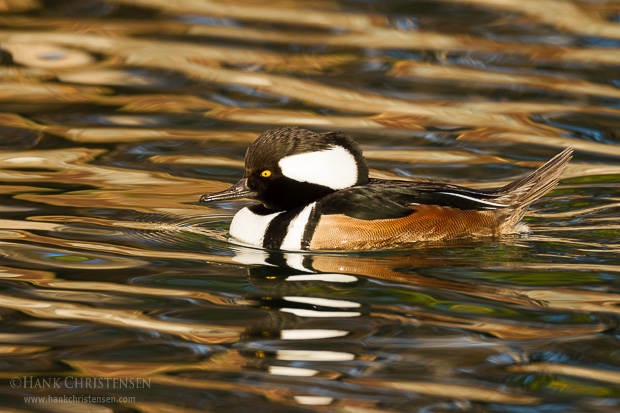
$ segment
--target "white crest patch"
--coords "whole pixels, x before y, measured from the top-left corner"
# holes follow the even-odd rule
[[[301,244],[305,229],[312,211],[317,202],[308,205],[288,224],[287,233],[281,245],[281,249],[286,250],[291,250],[295,251],[301,249]]]
[[[230,233],[232,237],[246,244],[258,246],[262,246],[266,230],[273,219],[283,212],[278,212],[266,215],[260,215],[253,213],[247,206],[236,213],[230,227]]]
[[[358,174],[358,167],[354,156],[342,146],[333,146],[328,149],[324,150],[293,155],[282,158],[278,163],[284,175],[297,181],[317,184],[328,187],[335,190],[339,190],[353,186],[357,182]]]

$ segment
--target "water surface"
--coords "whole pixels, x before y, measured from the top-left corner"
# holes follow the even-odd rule
[[[620,409],[619,283],[620,269],[620,92],[619,86],[620,3],[613,1],[491,0],[289,2],[117,0],[7,0],[0,4],[0,320],[0,404],[11,411],[143,411],[394,412],[407,411],[556,412],[611,412]],[[575,147],[575,156],[557,189],[535,203],[525,220],[533,231],[525,236],[424,245],[414,249],[357,253],[307,253],[268,251],[232,244],[227,237],[229,222],[245,200],[198,206],[199,195],[224,189],[242,176],[245,147],[264,130],[277,125],[298,125],[319,131],[344,130],[362,144],[374,177],[436,180],[489,189],[527,174],[567,146]]]

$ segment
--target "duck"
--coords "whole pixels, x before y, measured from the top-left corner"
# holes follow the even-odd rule
[[[572,156],[573,148],[567,148],[532,173],[494,190],[479,190],[447,183],[369,178],[369,169],[360,147],[351,137],[340,131],[316,132],[293,126],[268,129],[251,143],[246,152],[244,173],[241,180],[226,190],[202,195],[199,200],[201,204],[245,198],[256,202],[239,210],[232,219],[229,232],[232,239],[243,244],[275,250],[358,251],[407,247],[424,242],[440,242],[463,238],[499,237],[508,234],[527,232],[527,226],[520,222],[530,205],[556,186],[564,169]]]

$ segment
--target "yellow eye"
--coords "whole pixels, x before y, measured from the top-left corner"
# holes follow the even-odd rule
[[[269,170],[265,170],[261,172],[261,176],[267,178],[265,177],[270,177],[272,173]]]

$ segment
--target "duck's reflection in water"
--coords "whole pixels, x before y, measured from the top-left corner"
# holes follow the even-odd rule
[[[446,249],[419,251],[395,251],[372,254],[298,253],[239,248],[233,261],[246,267],[248,281],[261,292],[246,295],[244,305],[266,310],[270,316],[245,329],[239,344],[250,368],[271,376],[279,383],[285,376],[291,388],[311,380],[317,394],[294,393],[294,401],[299,404],[318,405],[367,403],[385,393],[411,392],[428,397],[465,397],[473,401],[492,400],[498,403],[517,404],[539,403],[541,399],[499,388],[495,383],[485,382],[474,386],[462,377],[485,370],[507,377],[508,366],[527,364],[529,350],[540,345],[540,340],[573,340],[598,334],[615,326],[613,318],[605,315],[620,298],[611,294],[573,290],[563,287],[530,287],[490,281],[480,283],[478,279],[464,276],[469,268],[481,269],[480,262],[459,259],[451,262],[445,258]],[[488,268],[518,271],[521,266],[514,250],[509,250],[513,260],[488,264]],[[351,387],[351,392],[345,397],[334,386],[334,379]],[[595,314],[579,309],[581,305],[595,309]],[[451,280],[444,276],[451,272],[455,275]],[[443,270],[433,275],[437,267]]]
[[[327,406],[334,410],[392,409],[409,411],[433,405],[456,409],[456,398],[464,409],[478,401],[520,405],[538,403],[552,391],[540,390],[540,378],[562,375],[586,382],[593,379],[620,382],[606,367],[585,367],[590,360],[604,359],[613,366],[613,355],[601,356],[596,347],[608,336],[608,348],[614,348],[614,336],[605,332],[615,328],[620,298],[590,284],[553,283],[554,261],[535,256],[527,241],[422,247],[416,250],[357,253],[303,253],[268,251],[215,242],[188,250],[135,251],[130,260],[115,259],[105,282],[98,273],[95,281],[54,277],[52,273],[23,273],[29,283],[0,297],[3,307],[71,326],[86,322],[95,331],[104,325],[136,336],[140,351],[157,349],[157,356],[148,362],[136,363],[134,350],[124,341],[102,341],[98,347],[62,352],[62,360],[85,377],[114,377],[142,373],[152,378],[153,383],[171,389],[193,390],[196,401],[201,401],[204,392],[234,394],[268,400],[270,405],[302,406]],[[30,246],[14,247],[4,255],[15,260],[44,263],[45,256],[71,250],[35,250],[46,254],[33,254]],[[112,254],[81,252],[80,256],[92,259],[67,261],[75,271],[84,271]],[[595,268],[591,261],[562,262],[561,271],[572,268],[572,279]],[[21,342],[24,338],[5,331],[4,342]],[[619,270],[608,262],[595,273]],[[81,247],[92,246],[101,251],[108,245],[81,243]],[[178,349],[192,353],[179,362]],[[539,271],[541,280],[531,280]],[[162,403],[167,399],[156,392]],[[63,344],[71,338],[62,335]],[[575,360],[584,364],[576,369]]]

